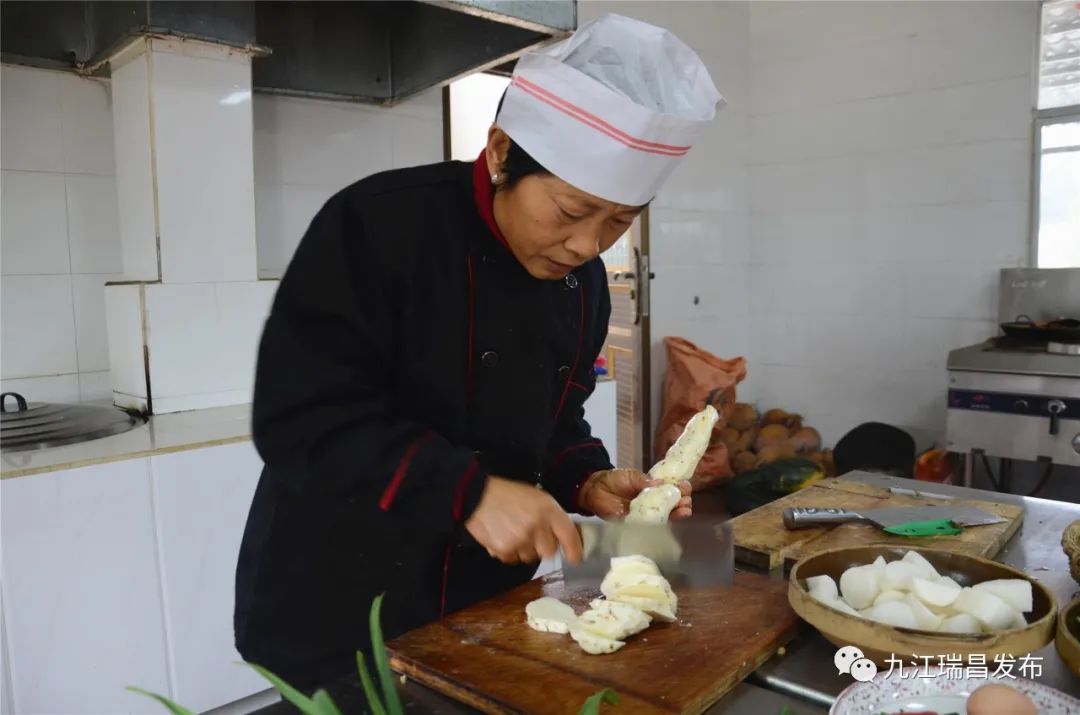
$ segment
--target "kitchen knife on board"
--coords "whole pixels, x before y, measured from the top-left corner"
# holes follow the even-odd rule
[[[1004,522],[1005,518],[976,507],[959,505],[930,506],[857,509],[818,507],[789,507],[783,510],[783,522],[785,527],[790,530],[831,525],[854,521],[868,522],[877,525],[888,533],[911,536],[917,536],[961,533],[963,527],[986,525]]]

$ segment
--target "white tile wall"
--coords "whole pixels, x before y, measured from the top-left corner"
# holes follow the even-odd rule
[[[61,83],[60,74],[52,72],[5,66],[0,69],[0,104],[4,108],[0,114],[0,164],[4,169],[34,171],[60,172],[64,171],[64,163],[60,105]]]
[[[65,180],[67,195],[68,236],[70,243],[72,273],[80,274],[122,274],[122,263],[119,237],[117,200],[115,179],[111,176],[79,175],[68,175]]]
[[[773,3],[750,3],[751,168],[750,365],[756,396],[764,407],[780,406],[803,413],[831,444],[859,422],[878,419],[909,429],[923,447],[940,437],[944,425],[945,359],[949,350],[993,335],[998,268],[1022,264],[1026,257],[1030,151],[1031,62],[1037,5],[1023,2],[935,3]]]
[[[259,277],[268,278],[281,277],[313,215],[331,195],[363,177],[385,170],[442,161],[442,110],[440,89],[424,92],[391,109],[266,95],[254,97],[256,209]]]
[[[5,338],[0,345],[0,367],[4,379],[56,375],[77,372],[71,275],[53,276],[5,276],[0,287],[0,310]]]
[[[170,692],[166,668],[163,616],[158,582],[148,460],[131,460],[30,478],[3,480],[2,491],[4,561],[3,595],[13,683],[15,712],[32,714],[148,712],[147,705],[123,688],[131,683],[162,693]]]
[[[0,216],[0,229],[2,252],[1,258],[3,275],[70,274],[67,215],[65,203],[65,183],[64,174],[5,170],[0,177],[0,194],[3,204]]]
[[[147,400],[146,373],[144,321],[145,286],[138,284],[108,285],[105,291],[106,330],[110,362],[111,382],[118,405],[134,409],[145,409]]]

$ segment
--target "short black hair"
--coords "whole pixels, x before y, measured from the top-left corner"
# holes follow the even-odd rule
[[[501,169],[503,179],[498,188],[505,189],[513,187],[516,183],[527,176],[539,174],[549,175],[552,173],[542,165],[511,138],[509,144],[509,148]],[[496,113],[496,120],[501,109],[506,95],[505,90],[499,101]]]

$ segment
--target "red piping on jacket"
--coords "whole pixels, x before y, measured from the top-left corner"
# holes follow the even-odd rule
[[[389,511],[391,506],[412,462],[421,446],[433,437],[433,433],[425,432],[407,447],[392,477],[379,502],[380,508],[384,511]]]
[[[585,317],[585,282],[582,276],[579,288],[580,310],[579,327],[577,347],[571,372],[564,387],[553,421],[557,423],[565,402],[572,378],[576,374],[580,358],[583,341]]]
[[[509,245],[499,229],[494,216],[494,189],[488,174],[486,158],[486,154],[483,150],[474,164],[473,177],[473,190],[476,206],[479,214],[495,238],[505,247],[509,250]]]
[[[445,551],[440,593],[440,619],[446,616],[447,587],[448,585],[448,575],[452,550],[452,544],[448,544]]]
[[[467,410],[471,402],[471,392],[474,354],[475,285],[471,253],[467,258],[468,293],[467,320],[467,354],[466,377],[466,390],[465,401]]]

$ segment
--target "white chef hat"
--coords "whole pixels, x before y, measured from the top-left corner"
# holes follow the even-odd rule
[[[578,29],[570,38],[519,59],[495,122],[545,169],[584,192],[621,204],[637,206],[650,202],[723,101],[700,58],[669,31],[616,14],[607,14]]]

